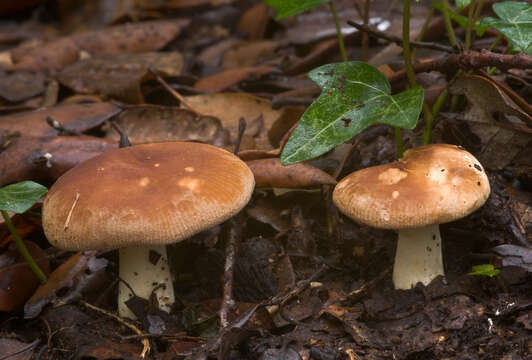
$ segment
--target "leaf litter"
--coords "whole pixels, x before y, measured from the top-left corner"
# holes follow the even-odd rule
[[[229,307],[229,326],[221,327],[218,313],[222,304],[225,245],[230,239],[227,223],[213,228],[168,248],[179,298],[170,314],[158,312],[153,299],[138,301],[139,321],[116,320],[117,257],[115,252],[64,253],[49,245],[37,220],[38,205],[14,223],[29,247],[42,249],[36,257],[50,263],[51,281],[38,289],[10,249],[5,223],[0,222],[5,263],[0,272],[2,302],[9,305],[0,316],[0,355],[16,359],[138,359],[148,342],[152,359],[465,359],[527,359],[532,352],[531,328],[532,166],[530,159],[530,77],[527,69],[512,69],[494,76],[479,73],[462,77],[449,89],[468,104],[437,117],[433,140],[463,145],[480,158],[490,176],[492,194],[485,207],[465,219],[442,226],[448,276],[410,290],[394,290],[391,281],[394,233],[354,224],[329,205],[328,188],[351,171],[396,160],[392,128],[385,126],[383,112],[393,113],[387,105],[407,89],[400,54],[380,38],[370,40],[370,62],[386,65],[368,83],[387,95],[377,99],[371,94],[350,104],[352,74],[340,65],[328,65],[310,74],[322,89],[322,124],[309,130],[305,143],[286,142],[295,128],[309,126],[304,111],[321,93],[307,77],[306,71],[339,60],[334,23],[325,5],[277,22],[265,3],[224,0],[180,1],[130,1],[121,6],[92,9],[87,5],[55,8],[45,1],[40,5],[23,2],[30,9],[16,15],[17,33],[0,31],[1,54],[0,119],[0,185],[31,179],[49,185],[75,165],[118,146],[116,127],[125,131],[133,143],[184,140],[209,143],[231,151],[239,144],[239,154],[253,169],[258,187],[239,220],[242,231],[235,260],[233,294],[235,304]],[[345,20],[363,21],[353,6],[335,0],[351,60],[359,59],[361,33],[346,25]],[[374,0],[369,17],[400,37],[400,5]],[[438,62],[438,51],[418,48],[419,57],[431,61],[432,70],[443,72],[472,63],[465,53]],[[431,104],[450,83],[444,76],[431,74],[419,79]],[[325,149],[312,142],[330,114],[337,113],[335,141]],[[302,146],[317,159],[283,167],[279,157]],[[437,14],[427,29],[426,40],[446,44],[442,18]],[[494,277],[468,276],[472,266],[489,263],[501,271]],[[421,3],[414,6],[412,24],[422,24],[429,9]],[[416,146],[420,127],[403,132],[406,147]],[[238,137],[241,118],[247,125],[242,137]],[[522,38],[511,44],[516,48],[528,46]],[[496,11],[501,32],[506,18]],[[416,122],[404,122],[401,126],[411,129]],[[344,140],[348,142],[332,151],[327,151]],[[458,13],[467,16],[467,7]]]

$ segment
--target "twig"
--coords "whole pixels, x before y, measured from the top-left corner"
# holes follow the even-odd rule
[[[126,133],[119,124],[112,120],[113,121],[110,121],[111,126],[117,131],[120,137],[119,144],[119,148],[129,147],[132,146],[132,145]]]
[[[471,51],[459,54],[455,54],[434,59],[425,59],[418,62],[413,66],[415,73],[423,72],[438,71],[444,73],[454,73],[457,67],[467,70],[474,69],[479,69],[484,67],[495,66],[501,70],[506,70],[514,68],[521,69],[527,69],[532,68],[532,56],[527,55],[522,53],[513,55],[507,55],[495,53],[485,50],[478,52]],[[387,79],[392,83],[402,80],[406,75],[406,69],[402,69]]]
[[[162,78],[152,69],[150,67],[148,70],[155,78],[164,88],[184,105],[189,109],[198,115],[201,115],[201,112],[194,108],[191,104],[187,102],[183,96],[176,91]]]
[[[141,330],[134,325],[130,323],[124,319],[112,313],[88,303],[84,300],[80,300],[81,304],[90,309],[98,312],[112,318],[130,329],[138,335],[144,335]],[[150,345],[148,339],[144,336],[141,341],[143,345],[143,349],[140,355],[141,360],[145,358],[146,354],[148,354],[150,350]]]
[[[229,231],[228,232],[228,237],[226,247],[226,259],[224,271],[224,281],[222,305],[220,311],[220,321],[222,329],[227,328],[229,325],[228,314],[235,304],[233,297],[233,284],[234,266],[237,250],[241,235],[240,228],[240,221],[237,220],[240,214],[238,214],[228,222]]]
[[[352,26],[365,33],[370,34],[378,38],[381,38],[399,45],[402,45],[402,38],[380,31],[374,27],[369,25],[361,24],[348,20],[347,23]],[[449,53],[454,53],[457,51],[452,47],[432,42],[414,41],[410,41],[410,45],[417,47],[427,48],[441,51]]]

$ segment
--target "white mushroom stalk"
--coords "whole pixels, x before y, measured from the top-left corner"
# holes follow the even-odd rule
[[[407,229],[400,229],[398,232],[398,238],[393,273],[393,282],[396,289],[410,289],[420,282],[424,285],[428,285],[433,279],[440,275],[444,276],[444,271],[442,255],[441,240],[438,223],[419,228]]]
[[[169,269],[166,248],[165,244],[148,246],[128,247],[119,249],[119,275],[122,281],[120,281],[118,299],[118,309],[120,316],[135,319],[136,317],[127,306],[126,302],[135,295],[141,298],[149,299],[152,293],[156,296],[160,309],[169,313],[175,300],[172,276]],[[134,294],[130,291],[133,290]]]

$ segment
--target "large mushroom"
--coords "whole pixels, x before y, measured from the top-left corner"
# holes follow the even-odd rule
[[[410,289],[420,282],[427,286],[436,276],[444,274],[439,224],[456,220],[473,212],[484,204],[490,193],[490,185],[486,174],[477,159],[468,152],[458,146],[443,144],[434,144],[408,150],[399,161],[357,171],[347,176],[338,183],[333,192],[333,201],[340,211],[355,221],[378,228],[399,230],[393,273],[393,282],[396,289]]]
[[[249,168],[238,158],[225,150],[204,144],[187,142],[166,142],[140,145],[112,150],[82,163],[62,175],[48,192],[43,205],[43,225],[46,236],[53,245],[59,248],[71,250],[98,249],[119,249],[119,275],[133,290],[138,297],[147,298],[154,292],[157,296],[161,309],[168,311],[174,301],[172,278],[169,271],[165,245],[180,241],[230,218],[243,208],[250,199],[254,186],[254,177]],[[135,318],[125,303],[132,295],[128,287],[120,283],[118,306],[120,315]]]

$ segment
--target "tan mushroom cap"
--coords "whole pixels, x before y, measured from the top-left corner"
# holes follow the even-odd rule
[[[378,228],[394,229],[413,228],[448,222],[464,217],[483,205],[490,193],[490,186],[486,173],[476,158],[466,151],[454,145],[442,144],[434,144],[411,149],[405,152],[404,157],[398,161],[357,171],[342,179],[335,188],[333,194],[333,201],[340,211],[354,220]]]
[[[138,245],[157,245],[177,242],[205,229],[220,223],[231,217],[248,203],[254,188],[254,176],[242,160],[225,150],[205,144],[182,142],[168,142],[139,145],[110,151],[82,163],[61,176],[48,192],[43,205],[43,225],[46,236],[55,247],[72,250],[93,249],[110,249]]]

